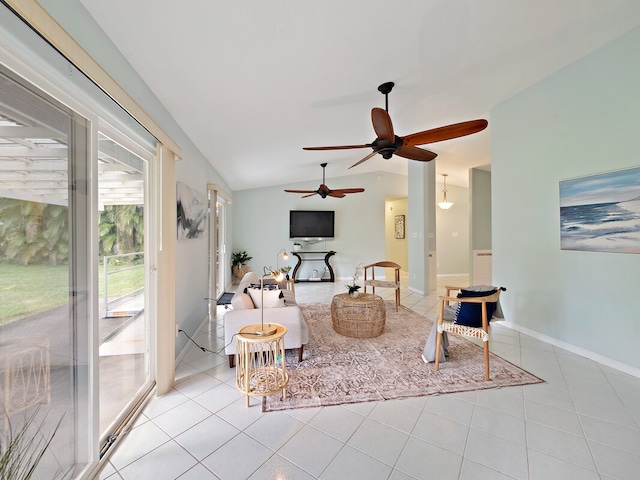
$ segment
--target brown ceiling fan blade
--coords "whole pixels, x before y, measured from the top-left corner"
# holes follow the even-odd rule
[[[428,162],[436,158],[437,154],[428,150],[413,146],[403,146],[395,152],[395,154],[408,159],[420,161],[424,162]]]
[[[377,108],[373,108],[371,113],[373,126],[375,131],[378,138],[387,140],[394,141],[395,137],[392,122],[388,113],[385,109]]]
[[[374,151],[368,155],[353,165],[348,168],[350,169],[360,164],[373,157],[378,152]]]
[[[331,191],[326,195],[328,196],[336,198],[341,198],[345,197],[345,194],[338,190],[339,191]]]
[[[403,145],[408,146],[420,145],[442,141],[460,137],[476,133],[485,129],[488,125],[487,120],[479,119],[436,128],[408,135],[403,138]]]
[[[305,195],[300,198],[306,198],[316,195],[318,195],[318,192],[313,192],[313,193],[306,195]]]
[[[347,188],[345,189],[340,189],[332,190],[332,193],[336,193],[336,192],[344,194],[359,193],[365,192],[364,188]]]
[[[365,145],[354,145],[334,146],[312,147],[303,147],[303,150],[333,150],[350,149],[354,149],[371,147],[371,145],[363,144]]]

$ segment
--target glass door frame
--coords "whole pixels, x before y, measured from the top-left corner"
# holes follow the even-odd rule
[[[126,408],[114,419],[108,429],[100,432],[101,455],[106,450],[105,445],[113,435],[118,435],[125,421],[146,397],[155,384],[155,373],[153,360],[155,351],[153,343],[155,324],[150,320],[155,318],[157,286],[156,277],[157,236],[155,229],[157,225],[155,213],[157,209],[153,201],[155,188],[152,181],[155,176],[153,172],[156,167],[156,152],[151,150],[151,146],[145,147],[128,136],[116,127],[99,118],[96,122],[93,134],[95,148],[92,148],[92,166],[95,170],[94,179],[99,177],[99,162],[97,161],[99,152],[98,141],[101,134],[141,159],[143,165],[144,191],[143,217],[144,239],[144,288],[145,356],[144,367],[146,380],[134,396],[128,400]],[[92,210],[95,216],[96,227],[91,230],[97,233],[93,244],[97,247],[98,243],[97,226],[99,215],[98,211],[99,195],[99,178],[95,186],[95,206]],[[97,347],[99,351],[99,335],[95,334]],[[96,365],[98,369],[100,360],[98,356]],[[96,276],[96,290],[99,281]],[[94,258],[98,258],[97,253]]]

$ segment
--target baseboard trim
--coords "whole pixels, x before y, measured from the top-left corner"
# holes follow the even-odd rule
[[[509,321],[501,321],[500,325],[525,334],[531,337],[545,342],[599,363],[635,377],[640,378],[640,368],[635,367],[597,353],[540,333]]]

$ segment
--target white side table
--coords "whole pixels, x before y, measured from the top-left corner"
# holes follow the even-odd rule
[[[285,327],[278,324],[270,323],[269,325],[276,328],[275,334],[259,336],[255,332],[260,331],[262,327],[260,323],[246,326],[240,329],[236,337],[236,385],[246,396],[247,406],[249,406],[251,396],[259,396],[272,395],[282,390],[282,397],[286,399],[286,386],[288,382],[288,376],[286,368],[284,343]]]

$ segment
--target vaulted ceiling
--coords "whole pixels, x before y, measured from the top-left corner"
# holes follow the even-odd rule
[[[407,172],[407,160],[396,156],[386,161],[379,154],[354,169],[347,168],[366,155],[367,150],[303,151],[301,147],[369,143],[375,139],[370,112],[373,107],[384,107],[384,98],[376,89],[382,82],[393,81],[396,85],[389,97],[389,112],[398,136],[480,117],[489,119],[489,129],[471,136],[427,145],[436,154],[436,172],[449,174],[448,184],[467,185],[467,169],[491,164],[491,108],[640,24],[640,3],[636,0],[547,0],[525,1],[503,0],[322,0],[230,1],[80,0],[121,52],[233,190],[319,180],[319,163],[329,162],[331,177],[374,171]]]

